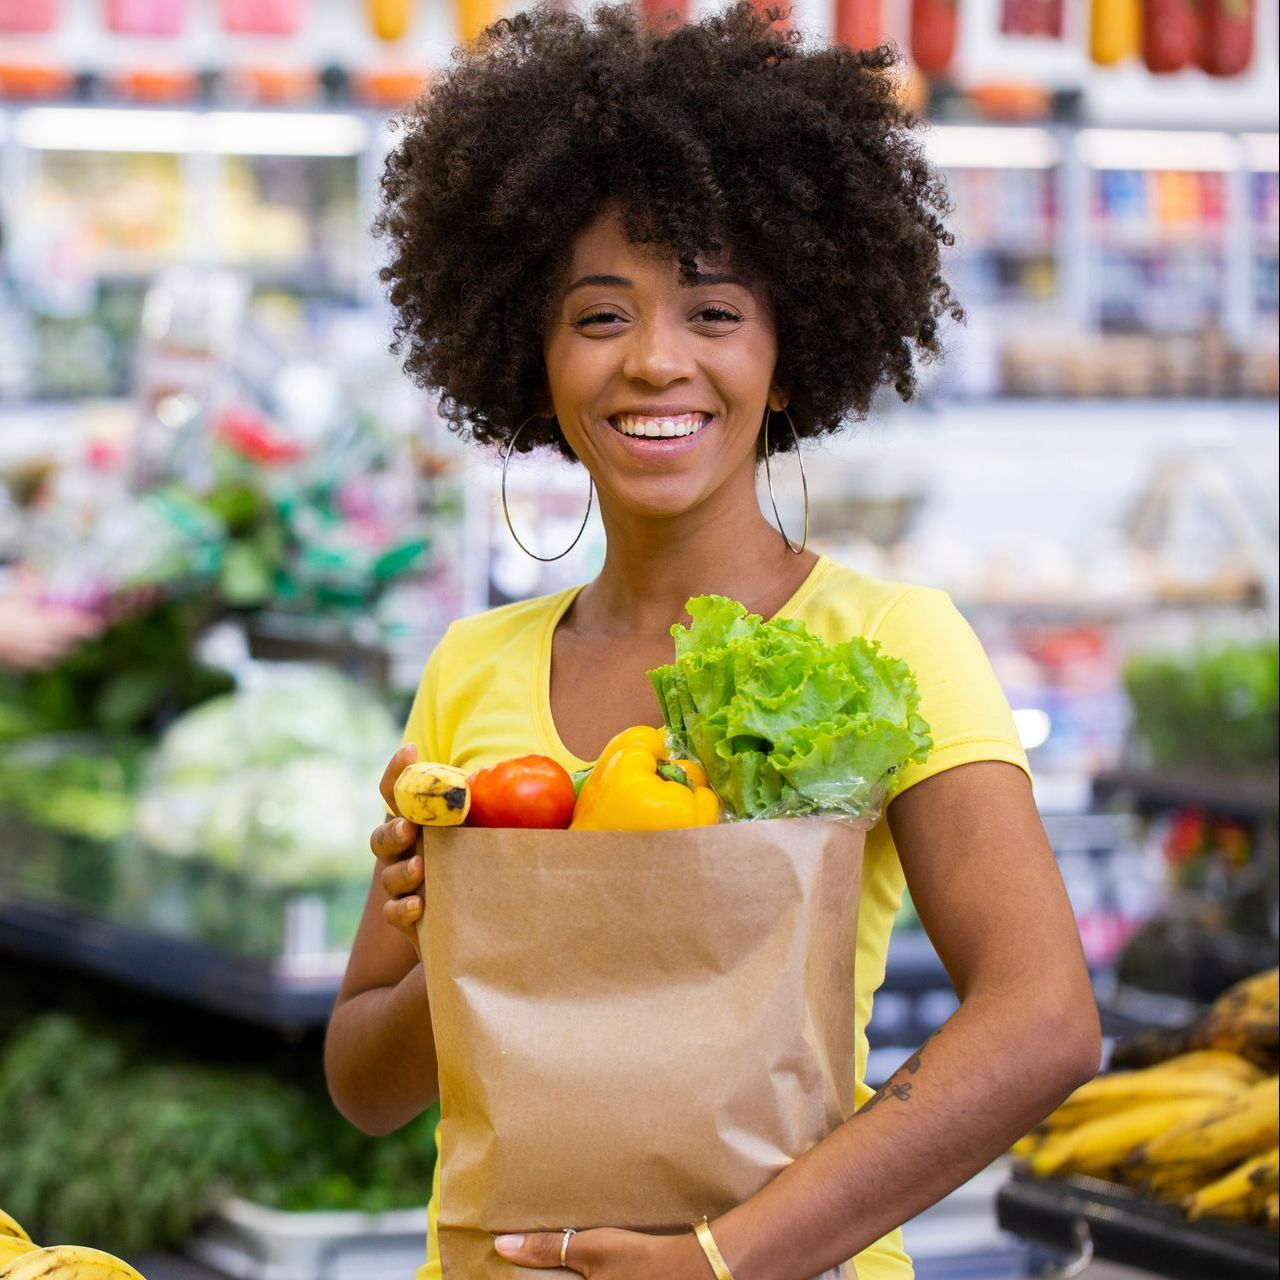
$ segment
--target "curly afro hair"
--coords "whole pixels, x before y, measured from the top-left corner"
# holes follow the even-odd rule
[[[415,384],[438,391],[449,426],[482,443],[502,443],[548,405],[543,340],[575,236],[605,209],[618,209],[629,239],[671,250],[686,282],[693,280],[696,257],[723,262],[763,284],[777,324],[779,351],[775,380],[788,391],[795,429],[802,437],[835,431],[846,419],[865,417],[878,386],[889,382],[905,400],[914,393],[916,360],[938,356],[941,316],[963,317],[940,271],[940,247],[952,241],[941,219],[951,210],[943,184],[925,161],[900,98],[896,49],[803,48],[801,34],[784,28],[785,10],[759,11],[743,0],[722,13],[664,30],[646,24],[627,4],[598,6],[587,18],[540,5],[486,29],[397,121],[400,136],[382,175],[383,206],[373,228],[392,250],[380,274],[397,314],[392,348]],[[519,437],[520,450],[549,444],[572,456],[554,418],[536,417]],[[775,447],[790,447],[785,429]]]

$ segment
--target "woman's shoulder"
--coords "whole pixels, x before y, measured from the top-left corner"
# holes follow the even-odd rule
[[[549,621],[566,603],[566,598],[579,588],[573,587],[550,594],[516,601],[455,619],[449,625],[437,646],[437,651],[444,657],[455,652],[465,654],[470,661],[524,639],[536,643]]]
[[[888,627],[904,619],[910,623],[926,618],[935,620],[957,613],[948,593],[940,589],[904,581],[875,577],[825,555],[811,580],[810,589],[801,593],[790,613],[804,622],[829,641],[856,635],[876,638]]]

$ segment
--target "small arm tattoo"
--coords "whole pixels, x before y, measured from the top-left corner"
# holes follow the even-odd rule
[[[859,1114],[867,1112],[891,1097],[902,1103],[908,1103],[913,1096],[914,1088],[912,1081],[903,1081],[898,1078],[905,1071],[912,1075],[919,1073],[925,1049],[933,1036],[930,1036],[902,1067],[860,1108]]]

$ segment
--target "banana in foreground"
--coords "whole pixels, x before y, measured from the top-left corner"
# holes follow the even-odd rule
[[[1191,1118],[1144,1142],[1131,1158],[1132,1162],[1150,1167],[1168,1163],[1189,1162],[1218,1166],[1269,1150],[1276,1145],[1280,1130],[1280,1113],[1277,1108],[1276,1079],[1267,1078],[1244,1091],[1239,1097],[1201,1117]]]
[[[28,1240],[12,1236],[0,1236],[0,1276],[6,1274],[6,1267],[9,1262],[28,1252],[38,1251],[39,1247]]]
[[[30,1236],[17,1220],[0,1208],[0,1238],[10,1237],[25,1241],[30,1241]]]
[[[394,785],[394,798],[401,816],[410,822],[420,826],[445,827],[462,825],[469,811],[471,799],[467,776],[462,770],[444,764],[429,762],[416,762],[403,769]]]
[[[145,1280],[138,1271],[118,1257],[90,1247],[71,1245],[56,1245],[31,1250],[13,1258],[0,1267],[0,1280]]]

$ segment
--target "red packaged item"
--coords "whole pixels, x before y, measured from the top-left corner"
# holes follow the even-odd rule
[[[912,0],[910,24],[910,49],[912,56],[923,72],[931,76],[938,76],[946,71],[954,54],[957,37],[957,12],[958,0]]]
[[[875,48],[884,38],[882,0],[836,0],[836,41],[853,49]]]
[[[57,0],[0,0],[0,31],[29,33],[48,32],[55,26],[58,17]]]
[[[221,24],[226,31],[236,34],[258,34],[291,35],[296,33],[302,22],[302,0],[220,0]]]
[[[1063,11],[1062,0],[1002,0],[1000,26],[1001,33],[1008,35],[1039,36],[1060,39],[1063,33]]]
[[[109,30],[123,34],[170,36],[181,33],[186,25],[187,9],[186,0],[105,0],[105,23]]]
[[[688,0],[639,0],[639,11],[646,25],[656,30],[669,30],[684,23],[688,18]]]
[[[1201,24],[1200,67],[1210,75],[1225,77],[1241,74],[1249,67],[1253,53],[1255,8],[1254,0],[1200,0]]]
[[[1144,61],[1148,69],[1155,74],[1167,74],[1181,70],[1196,63],[1200,42],[1200,26],[1194,0],[1144,0],[1142,7],[1143,30],[1142,35]]]

